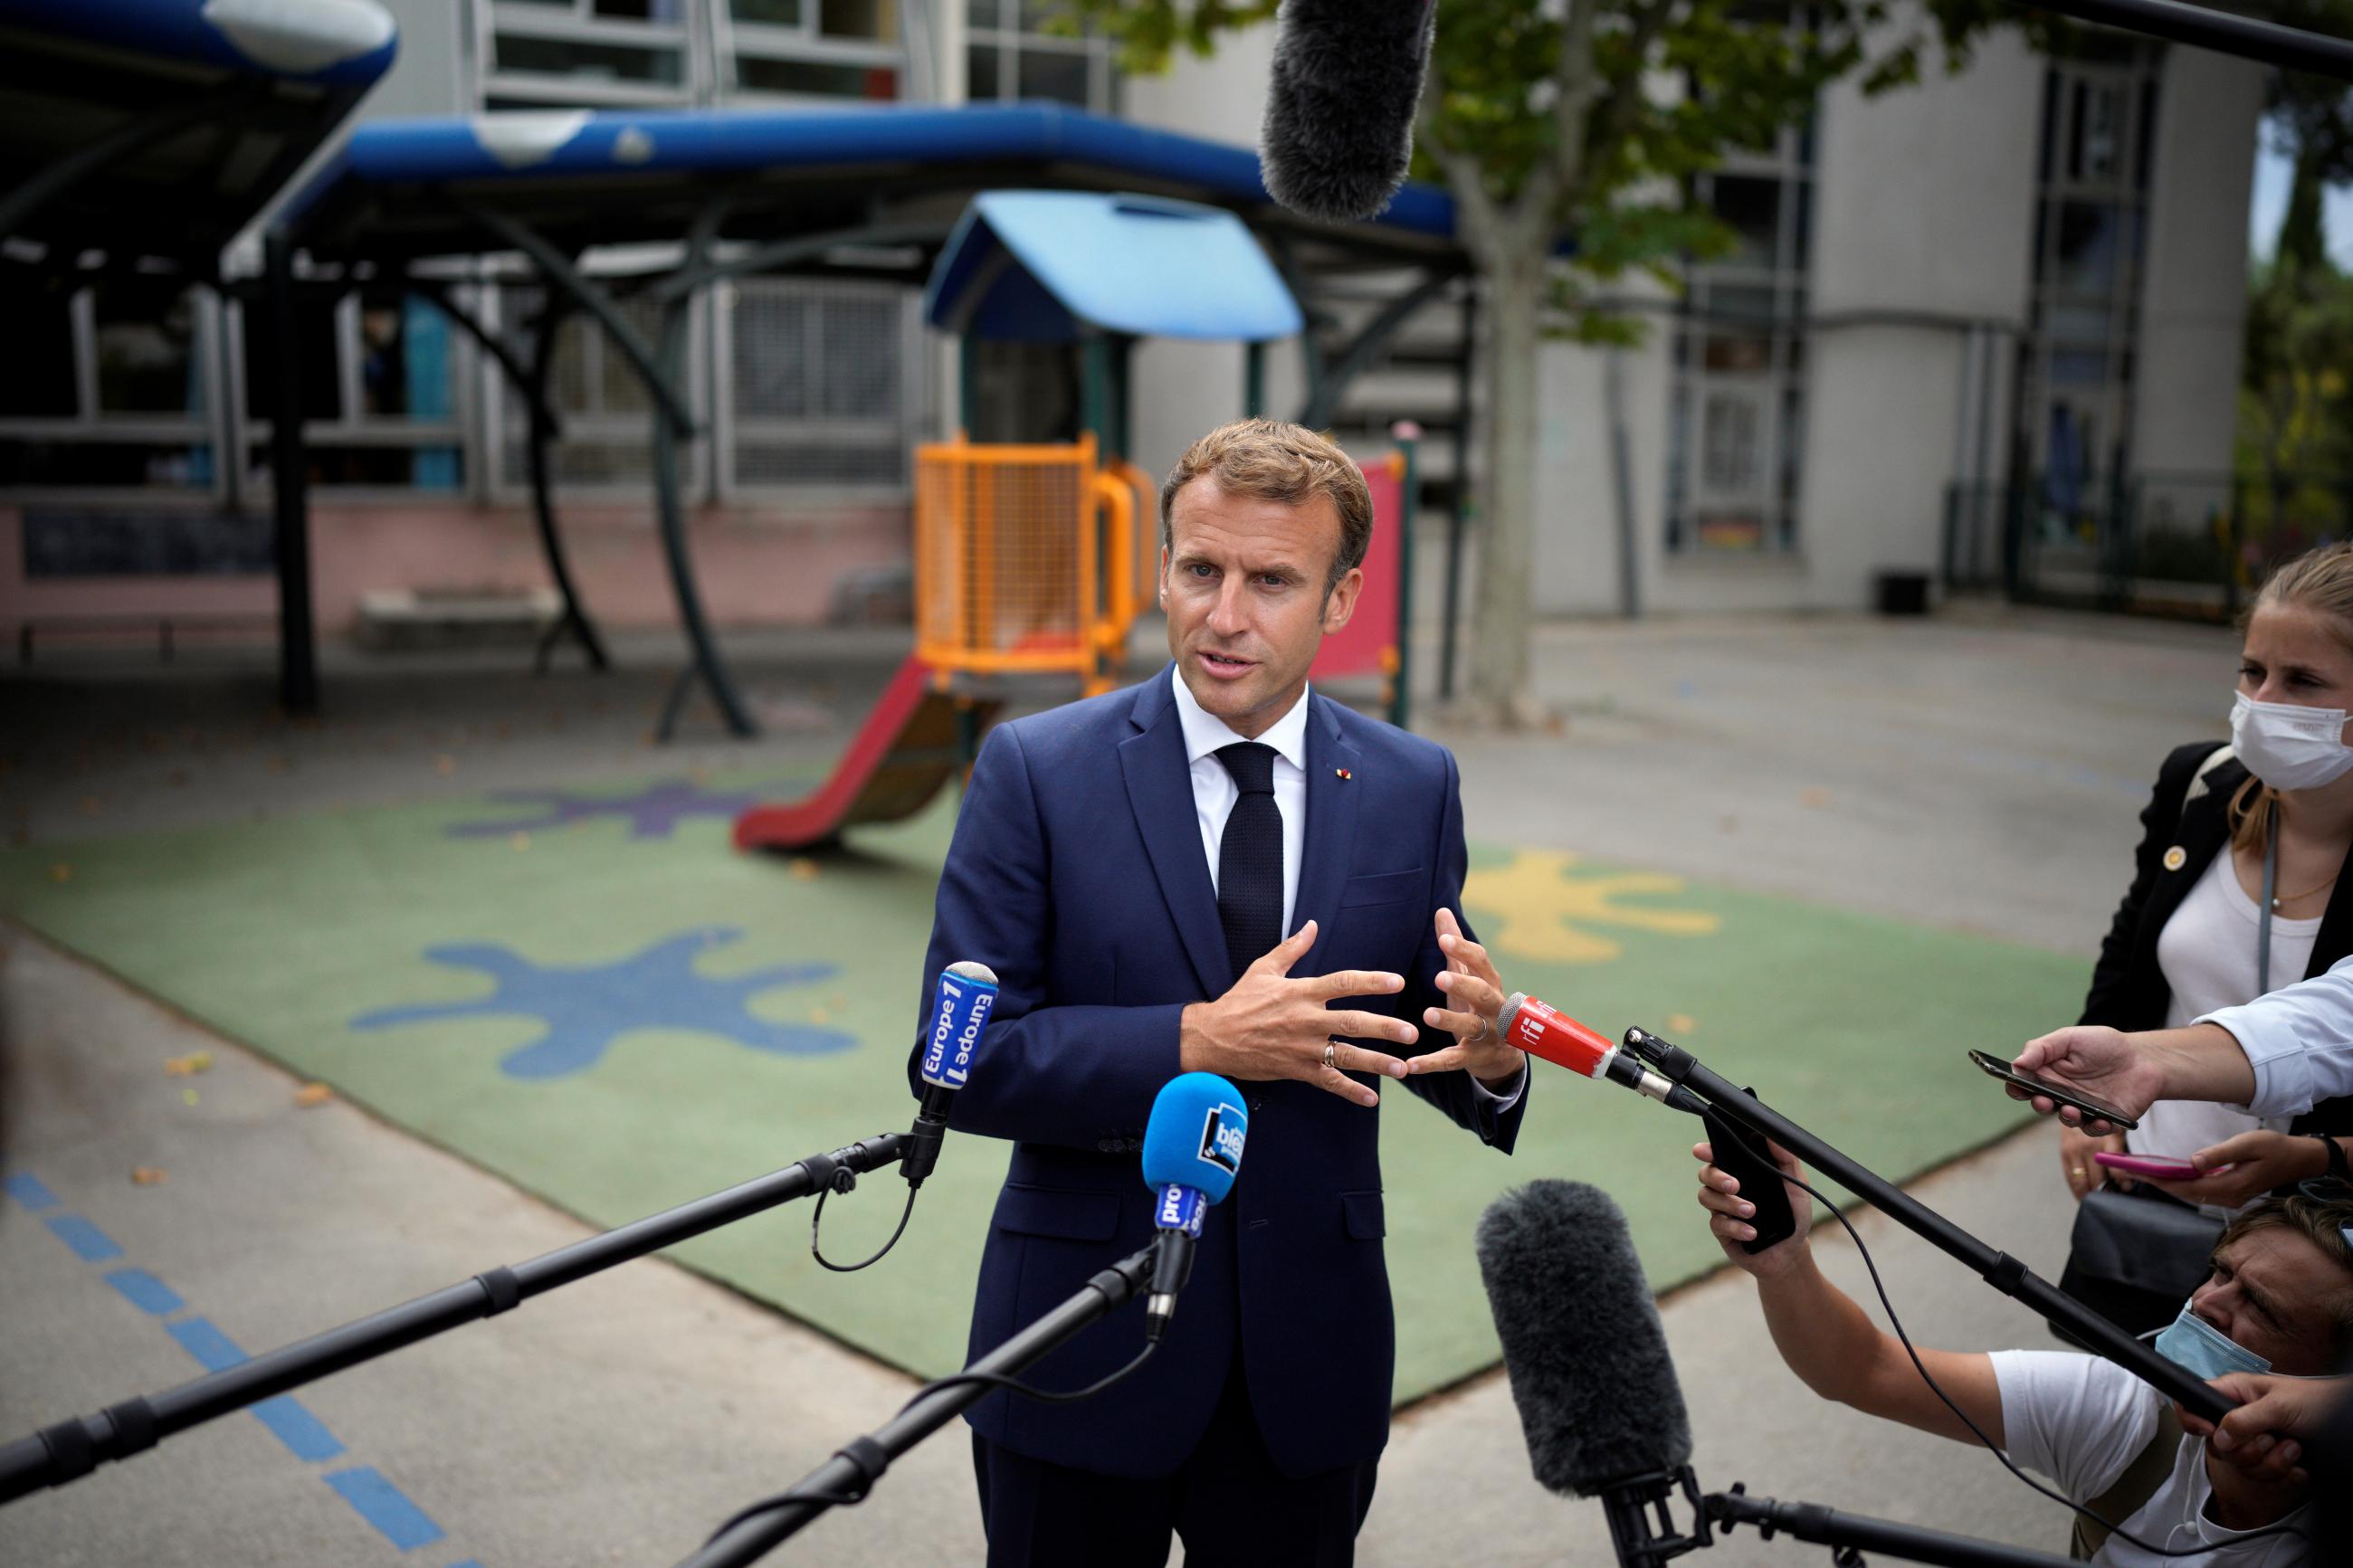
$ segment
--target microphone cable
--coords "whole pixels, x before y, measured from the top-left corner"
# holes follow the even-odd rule
[[[822,1268],[834,1272],[855,1272],[877,1263],[892,1249],[903,1235],[910,1219],[919,1186],[911,1183],[905,1203],[896,1226],[889,1237],[874,1254],[857,1263],[844,1264],[831,1261],[822,1253],[819,1229],[827,1198],[834,1193],[848,1194],[856,1188],[856,1175],[845,1168],[838,1171],[828,1187],[820,1193],[812,1213],[810,1248],[813,1258]]]
[[[1929,1373],[1897,1317],[1870,1250],[1839,1205],[1801,1177],[1790,1176],[1749,1129],[1726,1120],[1726,1123],[1750,1154],[1791,1184],[1821,1204],[1846,1231],[1866,1267],[1878,1299],[1897,1338],[1923,1382],[2015,1479],[2031,1489],[2107,1530],[2111,1536],[2151,1555],[2168,1558],[2211,1555],[2217,1548],[2206,1543],[2176,1549],[2155,1546],[2137,1538],[2093,1510],[2043,1485],[2021,1468],[1942,1388]],[[2231,1545],[2273,1536],[2304,1535],[2303,1526],[2281,1523],[2233,1535]]]

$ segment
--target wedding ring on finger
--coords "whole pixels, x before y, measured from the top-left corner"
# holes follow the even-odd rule
[[[1323,1055],[1323,1064],[1328,1069],[1336,1070],[1335,1054],[1338,1043],[1335,1039],[1328,1038]]]
[[[1493,1026],[1489,1019],[1483,1015],[1475,1015],[1479,1024],[1479,1031],[1461,1041],[1465,1045],[1476,1043],[1487,1037],[1493,1031]]]

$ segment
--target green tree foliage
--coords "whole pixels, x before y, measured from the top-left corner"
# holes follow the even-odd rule
[[[1482,276],[1488,329],[1484,515],[1472,663],[1472,698],[1507,724],[1535,717],[1528,692],[1535,492],[1536,354],[1542,337],[1569,333],[1589,341],[1630,342],[1641,335],[1639,319],[1598,309],[1598,287],[1638,272],[1674,284],[1687,260],[1727,247],[1731,233],[1695,198],[1693,176],[1716,166],[1730,148],[1768,146],[1781,128],[1804,120],[1826,84],[1852,77],[1872,93],[1914,83],[1931,62],[1957,69],[1985,29],[2029,15],[1993,0],[1938,0],[1902,7],[1883,0],[1815,0],[1801,5],[1726,0],[1440,0],[1435,48],[1417,127],[1417,169],[1445,184],[1457,202],[1458,234]],[[1073,16],[1094,22],[1119,43],[1127,69],[1155,71],[1179,48],[1208,56],[1224,32],[1273,16],[1274,0],[1063,0]],[[1564,237],[1574,255],[1556,256]]]

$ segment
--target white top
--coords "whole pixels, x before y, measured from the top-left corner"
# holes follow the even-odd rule
[[[1240,793],[1225,765],[1214,753],[1222,747],[1246,739],[1201,707],[1173,664],[1168,674],[1186,745],[1192,792],[1213,891],[1219,878],[1222,832]],[[1283,825],[1283,933],[1293,934],[1297,889],[1303,851],[1306,808],[1305,738],[1309,692],[1303,688],[1300,698],[1275,723],[1255,739],[1278,752],[1271,767],[1272,790]],[[1517,1102],[1528,1079],[1525,1063],[1519,1079],[1508,1094],[1497,1095],[1474,1077],[1470,1081],[1475,1093],[1506,1110]]]
[[[2070,1352],[2006,1351],[1990,1354],[2000,1393],[2008,1451],[2016,1463],[2049,1477],[2069,1500],[2083,1503],[2107,1490],[2154,1437],[2164,1396],[2113,1363]],[[2091,1563],[2115,1568],[2289,1568],[2318,1561],[2311,1542],[2295,1533],[2246,1538],[2254,1532],[2227,1530],[2207,1516],[2211,1491],[2201,1438],[2183,1436],[2171,1472],[2147,1503],[2119,1522],[2125,1531],[2155,1546],[2175,1551],[2202,1546],[2210,1550],[2185,1556],[2157,1557],[2112,1534]],[[2300,1508],[2279,1523],[2294,1524],[2306,1511]]]
[[[2260,1116],[2294,1116],[2312,1109],[2318,1102],[2353,1093],[2353,955],[2348,955],[2323,974],[2273,992],[2244,1005],[2225,1008],[2192,1021],[2220,1025],[2236,1039],[2254,1072],[2255,1089],[2246,1109]]]
[[[2257,944],[2261,918],[2257,901],[2243,889],[2227,847],[2216,855],[2166,924],[2158,940],[2158,963],[2172,993],[2165,1027],[2180,1028],[2204,1014],[2247,1002],[2258,995]],[[2153,1105],[2126,1140],[2134,1153],[2184,1158],[2240,1133],[2272,1124],[2284,1131],[2289,1118],[2259,1119],[2240,1109],[2197,1101],[2168,1100]],[[2322,922],[2318,918],[2291,920],[2274,916],[2269,969],[2275,987],[2303,977]]]

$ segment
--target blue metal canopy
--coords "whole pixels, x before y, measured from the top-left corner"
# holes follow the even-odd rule
[[[1029,185],[1135,189],[1244,209],[1261,221],[1377,247],[1384,242],[1421,252],[1452,248],[1452,198],[1430,185],[1408,185],[1376,220],[1321,226],[1282,212],[1264,189],[1255,152],[1044,102],[955,106],[881,105],[848,110],[536,110],[370,122],[355,129],[345,147],[288,202],[286,220],[315,252],[375,256],[454,254],[480,249],[480,234],[442,198],[448,191],[528,220],[547,234],[583,244],[677,237],[717,176],[735,176],[773,185],[768,197],[813,213],[837,193],[856,205],[922,190]],[[817,227],[840,222],[830,216],[811,218]]]
[[[41,242],[55,256],[98,248],[111,255],[179,259],[199,273],[210,270],[222,246],[249,224],[391,64],[397,46],[394,22],[378,0],[0,0],[0,235]]]
[[[977,195],[936,261],[926,294],[926,316],[936,326],[992,340],[1070,342],[1092,330],[1128,335],[1255,342],[1294,336],[1304,319],[1289,289],[1245,226],[1229,211],[1166,198],[1065,191],[999,191]]]

